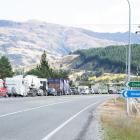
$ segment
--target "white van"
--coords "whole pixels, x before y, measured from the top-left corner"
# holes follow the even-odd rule
[[[78,86],[78,93],[81,94],[89,94],[90,92],[89,87],[87,86]]]

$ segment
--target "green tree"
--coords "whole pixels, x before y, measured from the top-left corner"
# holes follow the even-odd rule
[[[40,65],[37,67],[37,69],[39,72],[39,77],[44,78],[50,78],[52,75],[52,70],[49,65],[47,60],[47,56],[45,51],[44,51],[41,57]]]
[[[7,57],[3,56],[0,58],[0,79],[3,79],[7,77],[12,77],[14,73],[13,73],[11,64],[10,63]]]
[[[67,80],[69,72],[64,70],[54,71],[53,69],[51,77],[54,78],[66,78]]]
[[[41,57],[40,63],[36,68],[31,70],[28,72],[27,73],[27,74],[31,74],[36,75],[41,78],[50,78],[52,75],[52,70],[49,66],[47,59],[47,56],[45,51],[44,51]]]
[[[36,75],[41,78],[68,78],[68,72],[66,71],[61,71],[63,70],[57,71],[56,71],[51,68],[50,67],[47,60],[47,56],[45,51],[44,51],[41,57],[40,63],[36,68],[31,70],[28,72],[27,73],[27,74],[31,74]]]
[[[85,65],[87,66],[86,69],[89,70],[93,70],[97,71],[102,68],[105,72],[124,73],[125,73],[126,63],[126,48],[128,48],[128,45],[122,45],[118,46],[110,46],[103,48],[93,48],[75,51],[74,54],[78,54],[80,57],[80,58],[77,62],[73,62],[76,63],[76,68],[81,68]],[[140,67],[140,45],[138,44],[132,44],[131,64],[131,71],[134,75],[136,73],[137,67]],[[94,62],[94,64],[91,68],[86,65]]]

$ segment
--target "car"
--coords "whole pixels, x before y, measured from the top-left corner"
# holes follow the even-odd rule
[[[71,87],[70,90],[71,90],[71,94],[77,95],[78,93],[79,95],[78,89],[75,87]]]
[[[82,94],[86,95],[90,93],[89,89],[82,89],[80,92],[80,94]]]
[[[109,95],[110,94],[113,94],[113,90],[108,90]]]
[[[120,94],[123,92],[121,90],[116,90],[118,91],[115,93]]]
[[[8,91],[5,85],[5,84],[1,78],[0,80],[0,97],[8,97],[7,93]]]
[[[109,92],[107,93],[112,94],[116,94],[117,92],[118,91],[114,89],[114,90],[111,89],[107,91]]]
[[[48,95],[51,95],[56,96],[57,95],[57,91],[53,88],[48,88]]]

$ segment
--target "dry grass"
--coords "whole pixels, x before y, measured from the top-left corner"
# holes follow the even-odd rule
[[[101,113],[101,120],[102,122],[105,135],[105,140],[140,140],[140,117],[138,116],[134,116],[128,117],[125,112],[125,104],[123,99],[119,98],[119,100],[118,98],[115,105],[113,101],[114,100],[110,100],[110,101],[105,103],[100,107]]]

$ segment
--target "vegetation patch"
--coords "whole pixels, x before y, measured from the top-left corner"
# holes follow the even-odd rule
[[[115,103],[111,100],[108,102],[102,105],[100,111],[101,109],[101,120],[104,132],[104,139],[107,140],[140,140],[140,117],[138,116],[129,116],[129,118],[126,114],[125,107],[125,103],[124,99],[120,98],[118,98]]]
[[[74,62],[74,68],[80,69],[84,68],[83,69],[98,71],[100,73],[106,72],[117,73],[123,73],[125,72],[126,62],[126,49],[129,47],[126,45],[127,46],[123,45],[119,46],[110,46],[103,48],[92,48],[83,50],[79,50],[73,53],[80,56],[80,59],[76,62]],[[131,71],[134,73],[138,72],[137,71],[137,67],[140,67],[140,62],[139,64],[140,58],[140,45],[136,44],[133,44],[132,55]]]

